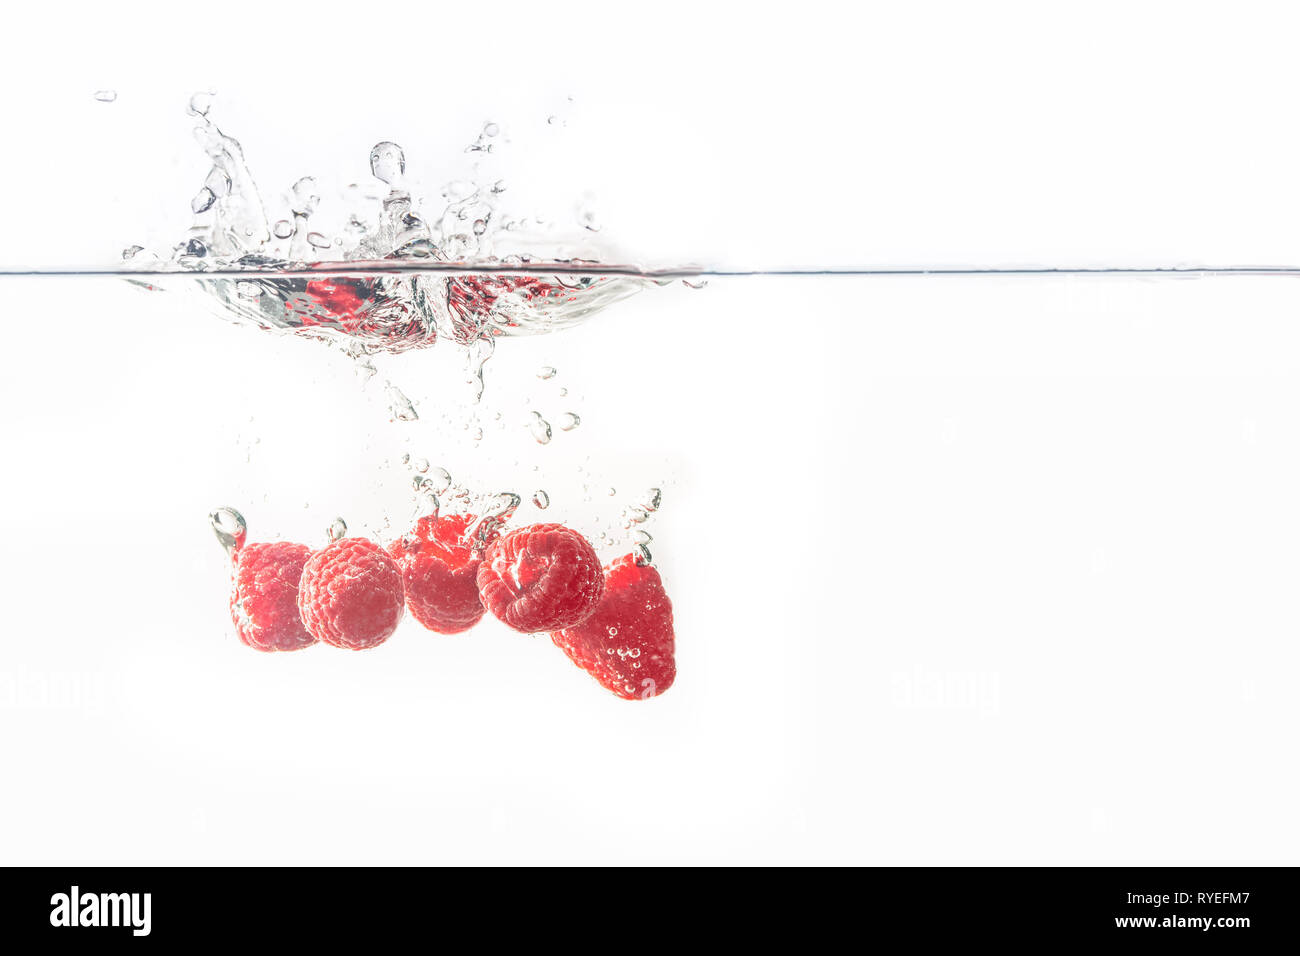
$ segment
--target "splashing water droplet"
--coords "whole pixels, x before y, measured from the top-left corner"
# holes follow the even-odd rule
[[[551,425],[546,421],[540,413],[535,411],[531,413],[528,423],[528,427],[534,438],[540,444],[547,444],[551,441],[552,435]]]
[[[579,416],[570,412],[561,415],[558,420],[560,429],[564,431],[571,431],[576,428],[581,424],[581,420]]]
[[[346,523],[342,517],[336,517],[331,523],[327,530],[327,534],[328,538],[331,543],[341,540],[347,536],[348,527]]]
[[[189,100],[188,111],[191,115],[201,117],[206,117],[211,108],[212,102],[215,94],[209,91],[201,91],[193,94]]]
[[[370,165],[372,173],[376,178],[385,183],[391,185],[397,181],[405,174],[405,161],[404,152],[400,146],[392,142],[384,141],[375,145],[370,152]]]
[[[99,90],[94,93],[94,99],[100,102],[107,103],[115,102],[117,98],[117,92],[113,90]]]
[[[232,556],[243,545],[247,532],[246,521],[240,512],[233,508],[227,507],[221,507],[210,513],[209,518],[213,531],[222,547]]]
[[[297,216],[309,216],[313,214],[321,198],[316,193],[316,180],[312,177],[308,176],[300,178],[291,188],[289,196],[291,210]]]
[[[549,507],[550,501],[548,493],[544,490],[539,490],[535,491],[532,497],[532,502],[538,509],[543,510]]]
[[[215,204],[217,197],[213,190],[205,185],[191,201],[191,209],[194,214],[200,214],[207,211]]]

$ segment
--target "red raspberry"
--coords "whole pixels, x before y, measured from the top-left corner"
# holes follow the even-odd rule
[[[407,608],[426,629],[444,634],[453,634],[468,630],[486,613],[479,596],[476,574],[481,561],[464,539],[466,532],[475,519],[469,515],[440,517],[430,516],[419,519],[411,534],[391,544],[389,549],[402,571]]]
[[[656,568],[638,565],[632,554],[613,561],[606,569],[603,596],[595,612],[580,624],[552,633],[554,643],[609,691],[625,699],[646,699],[661,694],[671,686],[676,676],[674,633],[671,604]]]
[[[305,564],[312,551],[302,544],[278,542],[252,544],[235,549],[230,607],[237,634],[244,644],[259,651],[292,651],[312,645],[317,640],[304,628],[298,609],[299,584]]]
[[[314,553],[305,563],[298,598],[298,606],[307,631],[321,641],[340,648],[359,650],[375,647],[389,638],[400,622],[404,608],[402,574],[393,558],[376,544],[363,538],[343,538]]]
[[[513,629],[526,633],[556,630],[577,624],[590,615],[599,602],[603,581],[599,560],[591,544],[578,532],[558,524],[538,524],[519,529],[495,541],[487,550],[477,572],[477,580],[482,603],[497,617]]]

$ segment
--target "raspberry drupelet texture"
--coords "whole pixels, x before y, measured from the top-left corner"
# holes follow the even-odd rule
[[[482,602],[496,617],[515,630],[526,633],[556,630],[580,623],[596,609],[603,586],[603,574],[594,548],[579,532],[561,525],[546,523],[521,528],[495,541],[487,550],[477,572],[477,581]]]
[[[298,608],[299,585],[304,566],[311,553],[307,546],[289,542],[247,544],[235,550],[232,578],[231,613],[237,634],[242,643],[261,652],[292,651],[313,645],[316,641],[303,625]]]
[[[646,699],[664,693],[675,680],[675,639],[671,604],[655,567],[638,565],[632,554],[613,561],[606,569],[603,595],[596,611],[580,624],[552,633],[552,639],[574,663],[585,670],[606,689],[625,699]]]
[[[298,608],[307,631],[319,640],[336,647],[357,650],[372,648],[386,641],[397,628],[404,610],[404,596],[401,571],[392,557],[375,543],[363,538],[344,538],[330,544],[310,557],[304,567],[298,598]]]
[[[481,560],[466,540],[466,533],[475,520],[470,514],[441,517],[429,516],[420,519],[411,533],[392,543],[388,549],[402,570],[407,609],[426,629],[443,634],[454,634],[468,630],[483,617],[485,610],[479,596],[477,574]]]

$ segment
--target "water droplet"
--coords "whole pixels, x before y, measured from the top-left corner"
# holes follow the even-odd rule
[[[579,416],[570,412],[566,412],[560,416],[558,420],[560,429],[567,432],[576,428],[581,424],[581,420]]]
[[[544,445],[550,442],[552,435],[551,425],[546,421],[540,413],[535,411],[531,413],[528,423],[528,428],[537,442]]]
[[[537,372],[537,377],[540,379],[547,380],[555,377],[557,373],[557,369],[550,366],[544,366]]]
[[[113,90],[99,90],[94,93],[94,99],[100,102],[107,103],[115,102],[117,98],[117,92]]]
[[[539,490],[535,491],[532,497],[533,504],[539,509],[544,510],[549,507],[550,501],[548,493],[544,490]]]
[[[384,141],[375,145],[370,152],[370,164],[372,173],[376,178],[385,183],[391,185],[397,181],[405,174],[405,159],[403,149],[396,144],[388,141]]]
[[[191,201],[191,209],[194,214],[200,214],[211,208],[215,203],[217,198],[213,190],[205,185]]]
[[[650,488],[644,494],[638,504],[641,508],[647,512],[652,513],[658,510],[661,505],[662,499],[662,491],[658,488]]]
[[[327,530],[327,535],[331,543],[342,540],[347,534],[347,525],[342,517],[336,517]]]
[[[312,177],[308,176],[300,178],[291,188],[289,196],[291,210],[297,216],[309,216],[313,214],[321,198],[316,193],[316,180]]]
[[[294,226],[292,222],[283,219],[278,221],[273,225],[272,230],[275,237],[281,239],[286,239],[291,237],[294,233]]]
[[[229,555],[233,555],[243,545],[247,532],[247,527],[245,519],[236,509],[228,507],[222,507],[213,511],[209,516],[211,526],[219,542]]]
[[[215,94],[210,91],[201,91],[193,94],[190,99],[188,107],[188,112],[194,116],[206,117],[211,107],[213,98]]]

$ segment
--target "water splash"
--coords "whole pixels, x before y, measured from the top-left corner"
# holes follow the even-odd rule
[[[370,148],[369,167],[377,186],[352,185],[346,192],[353,209],[338,233],[312,225],[325,201],[314,177],[302,176],[283,195],[288,215],[270,219],[239,142],[222,131],[210,118],[211,94],[199,93],[191,101],[189,111],[198,121],[194,135],[212,162],[209,172],[189,203],[195,220],[186,238],[164,255],[133,256],[132,265],[143,270],[199,273],[199,283],[159,283],[161,288],[194,288],[225,315],[269,329],[299,333],[317,338],[357,340],[373,351],[398,352],[431,346],[440,336],[462,345],[502,336],[545,333],[571,326],[654,283],[636,275],[600,274],[598,261],[577,258],[557,245],[547,259],[533,256],[537,238],[500,214],[499,202],[506,185],[498,179],[484,185],[459,179],[442,187],[442,212],[427,217],[406,186],[407,158],[399,144],[384,140]],[[422,262],[467,266],[473,275],[401,271],[403,263]],[[497,123],[484,126],[471,150],[486,153],[501,136]],[[547,273],[547,264],[585,270],[581,276]],[[230,278],[229,271],[257,272],[257,277]],[[350,267],[347,274],[323,271],[331,267]],[[495,264],[513,271],[490,272]]]

